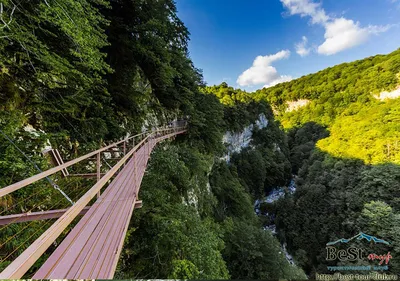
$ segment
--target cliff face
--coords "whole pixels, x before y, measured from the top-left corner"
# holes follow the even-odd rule
[[[222,158],[228,162],[230,161],[230,157],[234,152],[238,153],[244,148],[249,146],[252,139],[252,132],[255,126],[260,129],[267,127],[269,122],[268,118],[264,114],[260,114],[259,117],[254,124],[249,125],[239,132],[235,132],[227,131],[223,137],[223,142],[226,146],[228,151],[226,155]]]
[[[374,95],[375,98],[380,100],[383,101],[387,99],[393,99],[400,98],[400,86],[398,86],[396,90],[390,92],[386,91],[381,92],[379,95]]]
[[[299,109],[303,107],[308,105],[311,101],[306,99],[300,99],[296,101],[287,101],[288,109],[287,107],[286,112],[291,112]]]

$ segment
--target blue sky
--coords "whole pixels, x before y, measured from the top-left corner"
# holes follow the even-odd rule
[[[232,86],[249,90],[254,90],[321,70],[327,67],[377,54],[386,54],[400,47],[400,0],[327,0],[323,1],[311,0],[176,0],[179,16],[191,32],[191,40],[189,45],[190,55],[197,67],[203,70],[204,78],[208,85],[218,84],[225,81]]]

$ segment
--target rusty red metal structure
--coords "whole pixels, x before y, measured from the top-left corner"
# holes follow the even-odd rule
[[[168,128],[140,134],[110,145],[65,163],[59,161],[60,165],[24,180],[1,189],[0,190],[0,197],[22,188],[47,176],[60,172],[64,175],[67,168],[86,159],[96,157],[97,183],[92,187],[71,207],[67,209],[35,213],[6,216],[0,217],[0,225],[12,222],[20,222],[40,219],[59,218],[52,225],[0,274],[0,279],[20,279],[78,215],[83,216],[79,222],[66,237],[33,277],[35,279],[109,279],[113,278],[131,217],[134,209],[140,207],[142,203],[138,198],[141,182],[152,150],[158,142],[186,132],[186,122],[178,122]],[[106,174],[100,174],[101,154],[115,148],[119,148],[124,155]],[[86,206],[97,194],[97,201],[91,206]],[[104,192],[100,194],[103,186],[107,186]],[[111,183],[107,183],[112,179]]]

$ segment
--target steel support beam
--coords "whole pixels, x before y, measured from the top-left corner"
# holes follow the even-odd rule
[[[25,213],[12,215],[2,216],[0,216],[0,225],[5,225],[14,223],[29,222],[29,221],[42,220],[53,219],[61,217],[68,209],[62,209],[58,210],[54,210],[38,212]],[[80,216],[84,215],[89,210],[90,206],[86,206],[79,214]]]
[[[14,223],[19,223],[32,221],[41,220],[53,219],[61,217],[68,209],[60,209],[58,210],[52,210],[48,211],[36,212],[17,214],[4,216],[0,216],[0,226],[2,225],[6,225]],[[78,216],[82,216],[85,215],[90,208],[90,206],[87,206],[80,212]],[[134,209],[142,208],[142,201],[136,201],[135,204]]]

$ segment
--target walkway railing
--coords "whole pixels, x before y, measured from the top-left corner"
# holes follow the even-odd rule
[[[60,218],[33,243],[0,274],[0,279],[21,278],[78,215],[83,214],[88,210],[87,204],[97,195],[99,197],[102,189],[109,181],[125,164],[135,153],[147,143],[151,142],[155,143],[164,139],[173,137],[186,131],[186,122],[179,121],[168,128],[147,132],[130,137],[102,148],[43,172],[11,185],[0,189],[0,198],[4,196],[38,181],[48,176],[53,175],[65,169],[83,161],[95,157],[96,161],[96,174],[97,182],[76,202],[70,208],[62,210],[56,210],[57,215],[50,216],[50,218],[58,217]],[[115,152],[114,148],[118,148],[123,156],[108,172],[102,175],[100,169],[101,165],[102,153]],[[148,155],[152,152],[148,150]]]

